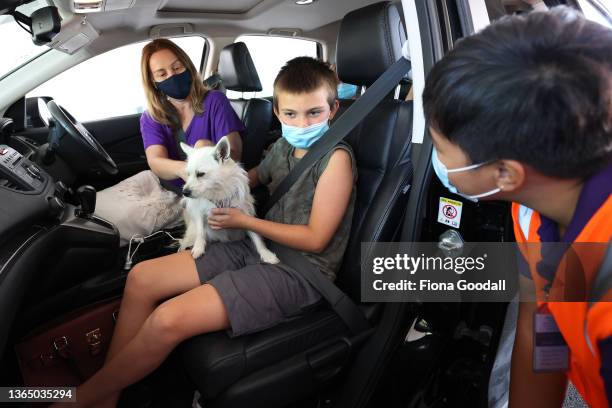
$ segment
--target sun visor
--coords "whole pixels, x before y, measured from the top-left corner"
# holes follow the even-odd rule
[[[75,18],[71,21],[62,27],[60,33],[55,36],[53,40],[49,45],[52,48],[68,54],[73,54],[82,48],[92,43],[99,35],[97,31],[87,19],[85,17],[81,18]]]

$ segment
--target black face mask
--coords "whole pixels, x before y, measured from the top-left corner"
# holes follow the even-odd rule
[[[186,69],[183,73],[176,74],[165,80],[160,82],[156,82],[156,87],[162,92],[166,95],[172,98],[182,100],[186,98],[189,94],[192,82],[192,78],[189,70]]]

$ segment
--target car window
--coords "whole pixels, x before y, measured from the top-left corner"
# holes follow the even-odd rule
[[[262,86],[262,91],[257,93],[243,93],[228,90],[227,93],[228,98],[268,97],[272,95],[273,82],[281,67],[288,61],[299,56],[306,56],[317,57],[317,43],[314,41],[294,38],[250,35],[251,36],[241,36],[236,39],[236,42],[244,42],[249,50],[260,79]]]
[[[579,0],[578,2],[585,17],[605,26],[612,28],[612,5],[602,0]]]
[[[0,78],[8,74],[16,68],[50,49],[45,46],[38,46],[34,44],[29,33],[19,26],[12,16],[0,16],[0,38],[5,39],[10,39],[10,41],[0,41],[0,53],[2,56],[0,59]]]
[[[141,84],[140,61],[142,48],[149,42],[145,41],[117,48],[92,58],[64,72],[31,91],[27,96],[48,96],[52,97],[78,120],[84,122],[138,113],[146,109],[145,95]],[[201,36],[175,38],[171,39],[188,54],[197,68],[201,67],[201,61],[206,40]]]

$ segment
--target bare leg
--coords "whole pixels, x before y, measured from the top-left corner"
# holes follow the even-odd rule
[[[109,349],[106,358],[107,363],[135,336],[160,301],[185,292],[201,285],[193,259],[188,251],[142,262],[138,264],[129,272],[119,314]],[[118,392],[96,406],[96,408],[109,407],[115,407],[121,393]]]
[[[205,284],[167,301],[160,305],[147,319],[134,338],[123,348],[101,369],[92,377],[77,389],[77,403],[65,403],[51,405],[56,408],[63,407],[69,408],[82,407],[89,407],[106,396],[111,395],[146,376],[162,363],[171,351],[182,341],[201,333],[221,330],[230,327],[225,307],[215,288],[210,285]]]

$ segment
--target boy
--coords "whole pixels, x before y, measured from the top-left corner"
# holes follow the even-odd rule
[[[265,329],[291,318],[322,299],[318,292],[287,264],[263,264],[250,240],[209,244],[204,255],[194,261],[189,251],[138,263],[129,273],[119,315],[106,364],[91,378],[76,390],[80,407],[102,402],[102,406],[114,406],[121,389],[145,376],[159,366],[174,347],[187,338],[203,333],[227,329],[231,337]],[[301,252],[312,266],[329,278],[334,279],[348,241],[355,198],[356,165],[352,151],[348,145],[341,143],[304,174],[270,210],[264,219],[257,219],[232,208],[214,209],[208,221],[212,228],[238,228],[252,230],[266,238]],[[274,83],[274,110],[282,124],[283,137],[277,141],[261,164],[249,173],[251,185],[266,184],[273,190],[318,139],[324,135],[338,108],[336,97],[337,79],[329,66],[311,58],[301,57],[290,61],[282,68]]]
[[[434,145],[432,160],[435,171],[446,187],[471,199],[485,198],[512,201],[517,242],[609,242],[612,234],[612,30],[588,21],[569,8],[557,8],[552,11],[505,18],[471,37],[461,40],[451,52],[431,70],[423,93],[424,107]],[[612,397],[612,303],[600,302],[589,308],[585,302],[548,302],[541,296],[537,302],[521,302],[512,359],[510,407],[561,407],[567,380],[565,372],[538,374],[533,371],[533,316],[538,312],[554,319],[572,356],[566,374],[591,407],[607,407]],[[531,263],[530,277],[521,277],[522,284],[535,284],[541,295],[558,282],[554,277],[545,283]],[[595,265],[585,276],[589,288],[597,269]]]

